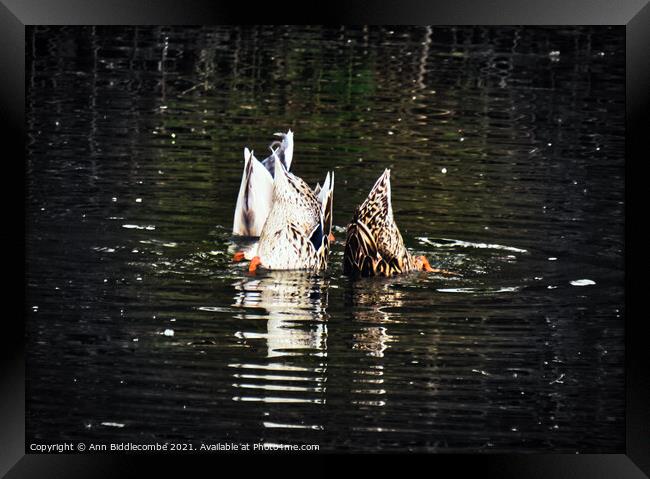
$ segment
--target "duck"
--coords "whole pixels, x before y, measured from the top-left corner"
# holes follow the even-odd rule
[[[304,270],[319,271],[326,268],[330,248],[332,224],[334,173],[328,172],[323,185],[318,185],[313,191],[301,178],[289,172],[283,163],[276,158],[271,209],[261,231],[259,241],[250,254],[249,272],[254,272],[260,267],[271,270]]]
[[[289,171],[293,157],[294,144],[293,133],[290,128],[287,133],[275,133],[275,135],[281,137],[281,141],[276,140],[270,145],[271,155],[262,161],[257,160],[252,151],[247,148],[244,149],[244,167],[234,215],[232,235],[251,237],[259,237],[263,226],[271,209],[273,193],[273,181],[276,167],[276,163],[280,163]]]
[[[383,173],[377,180],[364,202],[356,209],[351,222],[347,227],[343,270],[345,275],[366,277],[375,276],[389,277],[400,274],[415,271],[422,271],[458,275],[445,270],[433,269],[425,256],[411,254],[405,246],[403,239],[394,218],[391,199],[390,169],[385,169]]]

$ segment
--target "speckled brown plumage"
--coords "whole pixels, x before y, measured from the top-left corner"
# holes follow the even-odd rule
[[[394,220],[391,202],[390,170],[386,169],[374,185],[367,198],[356,211],[352,220],[347,229],[346,242],[344,256],[344,273],[353,276],[391,276],[417,269],[416,262],[404,245],[403,239]]]
[[[303,269],[320,270],[326,268],[330,245],[329,235],[331,230],[333,191],[333,173],[328,174],[326,182],[327,188],[320,190],[318,197],[302,179],[287,171],[279,161],[275,166],[273,205],[261,233],[256,253],[260,265],[264,268],[278,270]]]

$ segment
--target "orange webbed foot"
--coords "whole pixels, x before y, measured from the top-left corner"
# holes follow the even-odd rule
[[[257,269],[260,264],[261,264],[261,260],[259,256],[255,256],[251,261],[249,265],[249,272],[254,273]]]
[[[237,251],[233,256],[233,261],[235,262],[239,262],[244,260],[245,258],[245,253],[242,251]]]
[[[416,256],[416,266],[419,270],[428,272],[432,273],[436,273],[454,276],[462,276],[461,274],[442,269],[432,268],[430,264],[425,256]]]

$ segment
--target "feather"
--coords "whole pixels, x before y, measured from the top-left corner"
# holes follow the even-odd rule
[[[246,148],[244,152],[245,162],[243,174],[235,211],[233,225],[233,234],[247,236],[259,236],[270,211],[272,204],[273,180],[276,161],[283,164],[288,171],[290,167],[293,155],[293,132],[289,129],[286,134],[280,133],[275,134],[283,138],[281,142],[276,141],[271,146],[272,154],[261,162],[256,159],[251,151]],[[280,145],[275,149],[272,148],[275,143]]]
[[[234,216],[233,229],[233,234],[247,236],[259,236],[271,208],[273,189],[273,179],[268,171],[255,157],[252,151],[245,147],[244,154],[245,164]]]
[[[258,249],[258,256],[263,267],[270,269],[306,269],[319,270],[326,267],[329,250],[328,228],[332,226],[324,223],[324,212],[319,199],[304,181],[295,175],[287,171],[282,162],[276,157],[273,198],[273,205],[261,234]],[[330,210],[333,184],[328,175],[328,190],[323,192],[323,198]]]
[[[334,172],[328,173],[324,183],[317,197],[321,206],[324,229],[324,234],[329,237],[332,230],[333,210],[333,199],[334,177]]]
[[[294,145],[293,142],[293,132],[289,129],[287,133],[275,133],[276,136],[282,137],[279,147],[275,150],[273,150],[273,146],[278,142],[273,142],[270,147],[272,152],[270,156],[261,162],[273,178],[275,175],[275,170],[276,158],[284,166],[287,171],[290,170],[293,154]]]
[[[368,196],[355,212],[352,220],[347,229],[346,242],[344,254],[344,273],[353,276],[390,276],[415,269],[414,263],[410,254],[404,245],[402,237],[394,220],[391,198],[390,170],[386,169],[375,183]]]

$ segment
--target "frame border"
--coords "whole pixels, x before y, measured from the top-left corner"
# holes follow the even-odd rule
[[[235,5],[220,1],[197,0],[145,2],[137,3],[126,0],[0,0],[0,113],[2,144],[10,147],[24,158],[26,134],[25,123],[25,25],[115,25],[265,23],[330,23],[473,25],[593,25],[626,25],[626,136],[625,215],[626,454],[563,455],[541,454],[426,455],[416,457],[428,467],[448,466],[461,473],[469,470],[491,477],[544,477],[635,478],[650,477],[650,363],[646,338],[639,323],[645,318],[632,318],[631,298],[642,298],[641,283],[632,281],[631,245],[633,233],[642,226],[631,224],[632,174],[637,173],[650,148],[648,129],[650,113],[650,66],[648,58],[650,43],[650,3],[646,0],[622,0],[614,5],[608,0],[548,0],[544,3],[527,0],[496,0],[477,2],[458,0],[454,2],[411,0],[356,3],[333,0],[318,9],[311,5]],[[69,455],[25,454],[25,339],[26,289],[24,282],[2,288],[6,299],[23,298],[20,321],[5,313],[0,354],[3,373],[0,379],[0,476],[13,477],[108,477],[150,472],[153,461],[161,473],[187,473],[189,460],[193,466],[218,461],[241,465],[241,455],[181,456],[75,454]],[[22,251],[21,272],[27,267],[24,248],[26,183],[13,178],[26,176],[25,164],[7,155],[4,175],[10,187],[1,189],[5,205],[15,205],[15,187],[24,195],[21,206],[9,208],[15,222],[0,235],[0,245],[5,252]],[[310,470],[332,454],[307,455]],[[265,459],[284,461],[286,455],[277,453]],[[373,455],[371,461],[381,467],[384,462]],[[304,455],[294,453],[289,457],[305,459]],[[23,239],[18,238],[18,231],[23,231]]]

